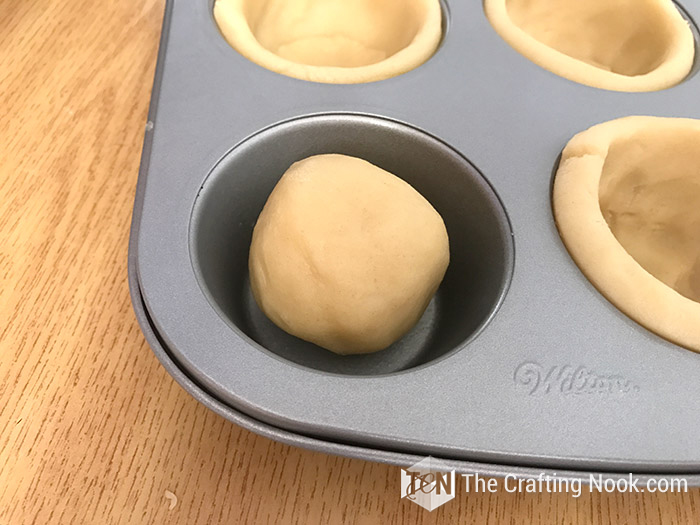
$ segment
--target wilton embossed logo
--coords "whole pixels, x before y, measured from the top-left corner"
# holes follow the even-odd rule
[[[524,362],[515,369],[513,379],[516,386],[520,387],[530,395],[543,394],[575,395],[588,394],[626,394],[639,392],[640,387],[618,374],[599,374],[584,366],[556,365],[547,367],[535,362]]]

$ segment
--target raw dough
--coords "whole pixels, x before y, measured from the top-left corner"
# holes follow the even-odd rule
[[[700,120],[652,117],[628,117],[597,125],[575,136],[564,150],[554,183],[553,197],[554,213],[562,238],[575,261],[597,288],[620,309],[641,324],[669,340],[700,352]]]
[[[215,0],[214,16],[223,35],[234,48],[253,62],[278,73],[306,80],[329,83],[363,83],[389,78],[413,69],[429,59],[438,47],[442,34],[441,24],[442,20],[439,0]]]
[[[310,157],[292,165],[273,190],[254,228],[249,259],[250,282],[258,305],[273,322],[289,333],[340,354],[367,353],[384,349],[407,333],[420,318],[438,287],[449,263],[449,242],[443,219],[424,197],[403,180],[363,160],[343,155],[331,154]]]
[[[595,87],[619,91],[653,91],[668,88],[678,83],[688,75],[693,63],[695,48],[694,38],[688,23],[681,15],[671,0],[485,0],[485,10],[488,18],[495,29],[513,48],[540,66],[567,79]]]

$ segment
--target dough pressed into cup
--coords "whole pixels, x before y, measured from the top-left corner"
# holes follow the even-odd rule
[[[373,352],[386,348],[409,331],[421,317],[442,280],[449,263],[449,241],[443,220],[431,204],[405,181],[361,159],[343,155],[329,154],[310,157],[292,165],[282,177],[268,199],[254,228],[249,257],[250,282],[254,297],[263,312],[279,327],[291,334],[340,354],[356,354]]]
[[[610,90],[636,92],[661,90],[677,84],[687,76],[692,67],[695,51],[694,37],[688,24],[671,0],[485,0],[485,12],[491,24],[501,37],[520,53],[538,65],[562,77],[587,85]]]
[[[644,326],[669,340],[693,350],[700,351],[700,120],[635,116],[615,120],[597,125],[575,136],[564,149],[553,187],[553,205],[556,222],[563,240],[573,258],[586,276],[619,309]]]
[[[442,15],[439,0],[215,0],[214,17],[223,35],[232,47],[250,60],[268,69],[289,76],[315,82],[347,84],[377,81],[399,75],[417,67],[430,58],[438,47],[442,34]]]

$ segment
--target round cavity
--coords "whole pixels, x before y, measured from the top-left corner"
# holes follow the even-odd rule
[[[627,117],[595,126],[573,138],[564,150],[554,182],[553,202],[555,215],[563,240],[582,271],[611,302],[642,325],[670,340],[700,352],[700,120],[651,117]]]
[[[380,118],[355,115],[339,114],[300,118],[273,126],[247,139],[228,153],[211,172],[203,185],[194,207],[190,235],[193,265],[202,287],[214,308],[230,325],[273,354],[300,365],[327,372],[360,375],[388,374],[428,364],[463,346],[480,332],[495,313],[506,292],[513,266],[513,245],[511,229],[502,204],[484,177],[464,157],[442,142],[412,127]],[[259,309],[251,293],[248,272],[248,258],[253,228],[266,201],[279,179],[295,161],[325,153],[337,153],[361,158],[405,180],[427,199],[443,218],[449,236],[451,261],[441,286],[422,317],[412,331],[388,348],[373,354],[341,356],[289,335],[274,325]]]
[[[682,81],[691,72],[695,51],[695,39],[688,22],[671,0],[590,0],[583,2],[563,2],[551,0],[485,0],[485,10],[487,17],[500,36],[519,52],[542,67],[565,78],[590,86],[619,91],[653,91],[668,88]]]
[[[358,0],[350,2],[342,0],[217,0],[214,4],[214,17],[221,32],[230,45],[248,59],[270,70],[299,79],[328,83],[362,83],[390,78],[415,68],[430,58],[436,50],[442,38],[442,12],[440,0]]]

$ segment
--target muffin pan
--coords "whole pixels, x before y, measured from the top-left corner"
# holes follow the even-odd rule
[[[602,121],[638,114],[700,118],[700,76],[693,74],[674,88],[650,93],[626,93],[600,90],[565,80],[531,63],[495,34],[478,1],[443,3],[446,23],[442,45],[430,60],[408,73],[372,84],[334,85],[308,82],[273,73],[245,59],[227,44],[216,28],[210,2],[173,0],[167,6],[132,225],[129,268],[134,307],[150,345],[167,370],[198,400],[238,424],[278,440],[322,451],[406,465],[427,454],[444,458],[457,470],[490,474],[535,474],[549,468],[575,476],[591,473],[683,474],[691,483],[700,484],[700,421],[696,407],[700,394],[700,356],[654,335],[621,313],[598,293],[569,256],[557,232],[551,209],[551,183],[560,150],[574,134]],[[450,234],[452,259],[445,281],[419,325],[392,348],[370,356],[338,357],[284,334],[261,315],[250,295],[245,266],[253,224],[276,180],[293,161],[318,153],[343,153],[362,157],[410,182],[441,212]],[[687,18],[700,17],[700,0],[685,0]]]

